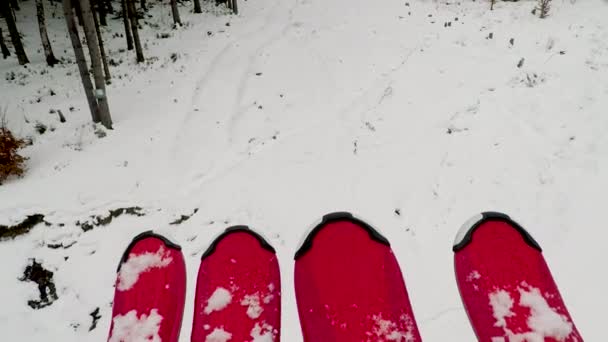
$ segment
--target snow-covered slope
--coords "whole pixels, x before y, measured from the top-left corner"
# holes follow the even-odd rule
[[[121,64],[111,69],[114,79],[107,92],[116,130],[106,131],[92,125],[75,64],[65,64],[48,70],[40,50],[32,0],[17,14],[32,62],[25,70],[14,59],[0,60],[0,106],[6,107],[8,126],[19,136],[32,138],[33,144],[22,151],[29,158],[27,175],[0,185],[0,225],[15,224],[31,214],[41,213],[50,225],[40,224],[24,236],[0,243],[0,304],[0,331],[8,341],[100,341],[107,336],[116,264],[133,235],[151,228],[173,235],[184,249],[190,279],[181,340],[189,341],[195,276],[201,252],[226,225],[246,224],[262,232],[277,249],[283,280],[283,341],[301,341],[293,288],[293,253],[308,226],[328,211],[347,210],[366,218],[388,237],[400,262],[423,338],[428,341],[474,341],[453,277],[451,244],[458,227],[470,216],[484,210],[504,211],[519,221],[540,242],[576,324],[587,341],[600,341],[605,335],[598,319],[608,303],[608,275],[600,265],[605,259],[604,196],[608,189],[608,7],[606,0],[554,1],[550,17],[542,20],[530,14],[534,1],[500,2],[491,13],[487,2],[452,1],[276,0],[251,0],[240,3],[240,16],[227,15],[210,4],[203,15],[191,14],[189,2],[181,9],[186,26],[172,31],[169,6],[154,6],[142,32],[146,45],[147,65],[136,65],[133,53],[124,51],[124,38],[111,36],[122,31],[122,22],[114,19],[105,31],[111,58]],[[31,310],[26,301],[39,295],[35,284],[18,280],[32,257],[53,273],[58,300],[41,310]],[[56,55],[73,58],[60,7],[49,6],[58,16],[48,19]],[[113,209],[140,206],[143,216],[125,214],[85,232],[80,224]],[[93,311],[99,306],[101,319],[90,332]],[[51,129],[40,136],[33,128],[38,121]],[[51,109],[61,109],[68,121],[61,124]],[[190,219],[176,226],[170,223],[197,210]],[[169,39],[156,38],[162,32],[172,33]]]

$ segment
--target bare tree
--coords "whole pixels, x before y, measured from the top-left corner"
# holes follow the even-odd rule
[[[113,14],[114,14],[114,11],[111,0],[101,0],[106,9],[108,13]]]
[[[79,2],[79,0],[75,0],[73,3],[74,8],[76,12],[76,17],[77,15],[79,25],[82,26],[83,26],[83,22],[84,20],[82,16],[82,11],[81,6]]]
[[[171,7],[175,26],[180,26],[182,25],[177,5],[177,0],[171,0]]]
[[[231,7],[234,13],[234,14],[238,14],[238,9],[237,0],[228,0],[230,1],[232,6]]]
[[[64,13],[69,34],[75,54],[77,64],[83,84],[84,90],[91,113],[93,122],[97,123],[101,121],[99,115],[96,98],[95,99],[93,86],[88,69],[87,63],[79,35],[77,25],[75,21],[74,14],[72,9],[73,5],[71,0],[63,0],[63,5]]]
[[[80,0],[81,9],[84,21],[84,30],[91,61],[95,88],[95,99],[96,97],[101,123],[107,128],[112,130],[112,121],[110,116],[109,107],[106,94],[104,76],[102,70],[101,57],[98,38],[95,26],[95,21],[89,0]]]
[[[105,78],[106,84],[110,84],[111,82],[111,77],[108,64],[104,46],[103,39],[100,28],[100,24],[94,11],[92,11],[92,15],[94,20],[95,28],[99,44],[101,59],[104,71]]]
[[[107,26],[106,14],[107,16],[105,0],[94,0],[95,5],[99,14],[99,21],[100,25],[105,26]]]
[[[52,67],[59,62],[55,57],[52,49],[50,41],[48,37],[46,25],[44,8],[43,4],[43,0],[36,0],[37,17],[38,21],[41,40],[45,54],[47,64]]]
[[[11,6],[14,10],[20,10],[20,9],[19,5],[18,0],[10,0]]]
[[[6,59],[9,55],[10,57],[10,51],[7,47],[4,41],[3,33],[2,32],[2,28],[0,28],[0,48],[2,52],[3,55],[3,59]]]
[[[194,3],[194,13],[202,13],[202,9],[201,7],[200,0],[195,0],[193,1]]]
[[[127,11],[129,15],[131,23],[131,27],[133,35],[133,39],[135,44],[137,62],[140,63],[144,62],[145,60],[143,53],[143,51],[140,40],[138,30],[137,16],[137,12],[135,8],[135,3],[134,5],[135,0],[127,0],[128,11]]]
[[[124,26],[125,28],[125,34],[127,42],[127,48],[128,50],[132,50],[134,48],[133,44],[133,40],[132,33],[129,20],[129,10],[127,4],[127,0],[121,0],[122,13]]]
[[[536,8],[536,9],[539,13],[539,17],[542,19],[546,18],[548,15],[550,8],[550,6],[551,0],[538,0],[538,4]]]
[[[16,25],[14,16],[12,11],[10,2],[6,1],[0,1],[1,11],[6,20],[9,31],[10,36],[20,65],[23,65],[29,63],[27,56],[23,47],[19,33]]]

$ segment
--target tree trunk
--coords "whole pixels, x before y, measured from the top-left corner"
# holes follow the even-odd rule
[[[131,50],[134,48],[133,45],[133,40],[132,33],[129,21],[129,12],[126,0],[121,0],[122,11],[124,27],[125,27],[125,34],[127,42],[127,50]]]
[[[73,1],[75,12],[76,10],[76,15],[78,19],[78,22],[80,26],[83,26],[83,22],[84,20],[82,14],[82,10],[80,5],[79,0],[75,0]]]
[[[178,10],[177,3],[177,1],[175,0],[171,0],[171,6],[174,22],[175,26],[180,26],[182,25]]]
[[[111,0],[101,0],[103,4],[107,10],[107,13],[114,14],[114,11]]]
[[[232,2],[232,9],[234,13],[234,14],[238,14],[238,9],[237,0],[228,0]]]
[[[20,10],[20,6],[19,5],[18,0],[10,0],[11,7],[15,10]],[[6,1],[8,0],[4,0]]]
[[[140,40],[138,31],[137,14],[135,7],[134,0],[127,0],[128,11],[131,22],[131,27],[133,35],[133,39],[135,44],[136,56],[138,63],[143,63],[145,60],[143,53],[143,51]]]
[[[146,2],[146,0],[140,0],[140,5],[143,11],[147,11]]]
[[[93,122],[97,123],[101,121],[99,115],[97,104],[94,94],[93,87],[90,77],[84,52],[81,43],[76,22],[75,21],[73,10],[72,11],[73,5],[71,0],[63,0],[63,4],[64,14],[70,38],[75,54],[77,64],[83,84],[84,90],[91,113]]]
[[[38,21],[40,34],[43,47],[45,53],[46,59],[47,64],[52,67],[59,62],[55,57],[48,37],[47,31],[44,11],[43,0],[36,0],[37,17]]]
[[[194,0],[194,13],[202,13],[202,9],[201,7],[200,0]]]
[[[23,65],[29,63],[27,56],[23,47],[19,33],[13,15],[10,3],[7,0],[1,1],[1,7],[2,13],[6,20],[12,42],[20,65]]]
[[[110,84],[111,82],[111,77],[107,61],[107,57],[105,51],[102,34],[101,36],[100,24],[94,11],[92,11],[95,27],[96,32],[99,44],[101,59],[103,67],[105,78],[106,84]]]
[[[80,0],[82,13],[84,21],[84,29],[92,66],[95,88],[95,96],[98,104],[99,114],[102,124],[108,129],[112,129],[112,125],[106,93],[104,77],[102,69],[101,58],[98,38],[95,27],[95,21],[89,0]]]
[[[99,14],[99,23],[103,26],[107,26],[106,14],[106,10],[104,2],[104,0],[96,0],[94,1],[97,8],[97,10]]]
[[[0,28],[0,48],[2,52],[3,56],[3,59],[6,59],[9,55],[10,57],[10,51],[7,47],[4,41],[4,38],[2,32],[2,28]]]

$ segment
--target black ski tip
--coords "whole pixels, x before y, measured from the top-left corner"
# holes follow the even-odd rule
[[[117,268],[117,272],[119,272],[123,263],[127,261],[129,253],[134,246],[140,241],[144,239],[152,237],[152,238],[156,238],[162,241],[166,247],[177,250],[181,250],[181,246],[174,242],[164,236],[154,232],[152,230],[148,230],[141,233],[135,236],[130,243],[123,253],[121,259]]]
[[[275,250],[266,240],[266,239],[256,232],[245,225],[237,225],[226,228],[223,233],[216,237],[206,250],[201,257],[201,261],[213,254],[216,248],[218,243],[229,235],[238,232],[243,232],[248,234],[252,236],[257,239],[261,247],[275,254],[277,254]]]
[[[324,215],[322,218],[321,222],[315,225],[306,236],[305,240],[301,244],[294,256],[294,260],[298,259],[312,248],[314,238],[319,232],[322,229],[330,223],[340,221],[347,221],[355,224],[367,231],[371,239],[385,245],[390,246],[389,242],[386,238],[370,225],[349,212],[335,212]]]
[[[455,253],[467,246],[472,240],[472,236],[475,230],[484,223],[490,221],[501,221],[506,223],[519,232],[522,237],[527,244],[541,252],[543,251],[540,246],[528,232],[520,225],[504,213],[489,211],[476,215],[463,224],[457,234],[452,248]]]

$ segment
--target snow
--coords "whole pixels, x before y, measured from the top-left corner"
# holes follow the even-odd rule
[[[32,144],[21,152],[28,158],[25,178],[9,180],[0,186],[0,225],[19,223],[27,214],[42,213],[51,226],[41,224],[15,240],[0,242],[1,328],[5,340],[101,341],[108,336],[117,262],[132,238],[146,229],[171,231],[184,252],[188,276],[186,308],[180,341],[190,340],[195,284],[201,254],[227,225],[245,224],[263,233],[276,249],[281,269],[282,341],[302,341],[293,287],[293,254],[310,224],[330,211],[348,210],[370,220],[389,240],[401,266],[422,338],[426,341],[475,341],[460,299],[453,272],[451,245],[460,225],[477,212],[493,210],[506,212],[538,240],[574,321],[586,341],[603,341],[605,328],[595,323],[608,303],[608,275],[598,267],[584,267],[606,259],[604,217],[608,162],[608,7],[603,0],[553,1],[550,16],[543,21],[530,15],[534,1],[498,2],[491,13],[487,1],[453,1],[437,0],[371,2],[362,0],[251,0],[240,2],[240,15],[227,15],[208,1],[203,14],[191,14],[191,2],[181,3],[183,27],[173,30],[169,7],[150,0],[152,16],[143,20],[141,34],[148,63],[136,66],[133,51],[123,51],[122,22],[113,18],[103,32],[109,54],[120,65],[111,67],[113,81],[106,91],[116,129],[109,131],[92,124],[76,66],[65,63],[50,69],[45,66],[32,1],[24,1],[16,16],[32,64],[21,68],[14,57],[0,61],[0,108],[5,108],[8,127],[21,137],[32,137]],[[18,281],[31,257],[53,272],[59,299],[49,307],[32,311],[26,303],[38,293],[35,284]],[[46,5],[50,39],[57,57],[73,58],[59,2]],[[124,215],[85,233],[76,223],[127,206],[142,206],[145,216]],[[180,225],[169,224],[197,207],[199,211]],[[97,307],[102,318],[91,332],[91,314]],[[43,134],[34,132],[37,121],[50,128]],[[73,242],[73,247],[53,249],[47,245]],[[62,124],[52,110],[61,110],[68,121]],[[169,39],[155,38],[158,32],[172,33]]]
[[[243,306],[247,306],[247,312],[248,317],[252,319],[256,319],[260,317],[261,313],[263,312],[263,308],[260,304],[260,297],[259,292],[251,295],[245,295],[240,303]],[[263,301],[267,304],[266,300]]]
[[[168,266],[172,261],[172,259],[166,250],[161,246],[156,253],[151,253],[147,252],[139,255],[130,256],[127,261],[122,264],[118,276],[118,281],[117,288],[121,291],[126,291],[131,289],[137,282],[141,274],[155,268],[163,268]]]
[[[220,311],[227,307],[232,300],[232,296],[231,292],[224,288],[218,287],[213,293],[208,300],[204,311],[207,315],[215,311]]]
[[[513,314],[511,311],[514,303],[509,293],[505,290],[500,290],[489,294],[489,298],[490,304],[492,308],[494,317],[496,320],[495,326],[506,328],[507,327],[506,318],[512,316]]]
[[[205,341],[208,342],[225,342],[230,340],[232,335],[232,334],[229,333],[220,328],[215,328],[211,333],[207,335]]]
[[[529,290],[519,289],[520,295],[520,305],[531,308],[531,315],[528,321],[528,326],[540,337],[544,340],[545,337],[553,338],[559,341],[563,340],[571,334],[573,326],[565,316],[561,315],[552,309],[536,287]]]
[[[261,324],[257,322],[251,332],[251,337],[253,338],[253,342],[274,342],[274,331],[273,327],[266,323]]]
[[[511,311],[515,302],[507,290],[499,290],[489,295],[490,304],[493,310],[493,314],[496,321],[495,326],[502,328],[509,342],[543,342],[546,338],[550,338],[560,341],[564,341],[572,333],[573,327],[572,323],[568,321],[567,317],[559,314],[555,309],[550,307],[545,298],[538,288],[527,286],[528,288],[519,287],[518,291],[520,295],[519,306],[530,308],[530,315],[527,320],[527,323],[529,331],[515,333],[509,327],[506,321],[506,317],[512,317],[516,315]],[[505,337],[493,337],[493,342],[497,342],[506,341]]]
[[[114,325],[112,334],[109,338],[108,342],[120,342],[124,341],[139,342],[160,342],[162,341],[159,334],[160,325],[163,317],[159,315],[157,309],[152,309],[149,315],[143,314],[138,318],[136,310],[129,311],[126,315],[116,315],[113,320]]]

